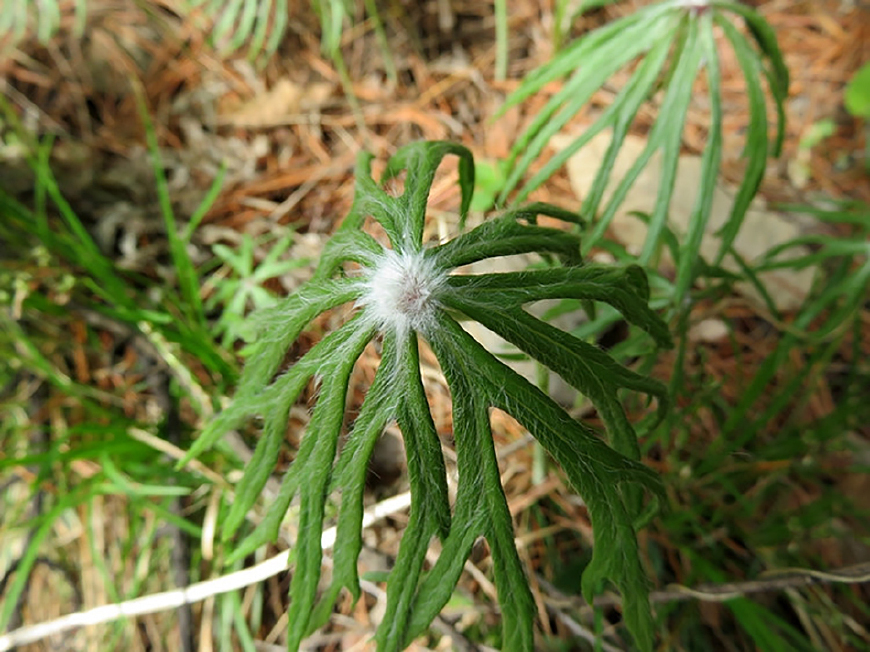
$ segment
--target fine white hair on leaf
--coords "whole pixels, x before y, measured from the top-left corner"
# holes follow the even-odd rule
[[[426,332],[428,327],[434,320],[434,312],[438,304],[437,297],[446,285],[447,276],[439,266],[421,252],[398,251],[386,249],[373,268],[367,272],[365,279],[365,292],[357,302],[358,306],[365,309],[365,319],[371,320],[380,331],[393,331],[401,339],[411,331]]]

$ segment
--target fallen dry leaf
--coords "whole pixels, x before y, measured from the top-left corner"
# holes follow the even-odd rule
[[[222,118],[225,123],[243,127],[262,127],[278,125],[288,117],[302,111],[315,109],[323,105],[332,94],[334,85],[329,82],[313,82],[303,86],[285,78],[280,80],[269,90],[254,97]]]

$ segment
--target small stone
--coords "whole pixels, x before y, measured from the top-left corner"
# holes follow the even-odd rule
[[[712,343],[717,342],[727,337],[729,332],[728,326],[724,321],[717,319],[705,319],[692,326],[689,331],[688,336],[690,341]]]

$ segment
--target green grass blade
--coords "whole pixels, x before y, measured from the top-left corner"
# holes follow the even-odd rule
[[[205,317],[200,292],[200,281],[186,248],[186,243],[180,235],[173,210],[162,163],[156,134],[149,116],[142,91],[138,86],[134,86],[139,113],[145,129],[146,140],[155,178],[157,194],[167,234],[172,258],[178,277],[179,288],[184,301],[184,310],[193,322],[204,327]]]
[[[223,161],[219,170],[208,191],[191,216],[188,223],[184,229],[181,238],[185,243],[189,243],[193,233],[199,225],[217,198],[221,191],[227,170],[227,166],[226,161]]]
[[[46,541],[54,526],[57,519],[67,510],[88,500],[88,483],[82,483],[75,492],[59,497],[57,503],[44,514],[41,524],[33,531],[28,540],[28,544],[18,561],[14,576],[4,592],[4,600],[0,606],[0,631],[5,631],[18,605],[20,597],[27,587],[33,567],[39,556],[42,544]]]
[[[504,81],[507,76],[509,43],[508,42],[508,19],[507,0],[494,0],[495,20],[496,51],[495,62],[495,77],[496,81]]]
[[[398,84],[398,76],[395,63],[385,29],[381,19],[376,0],[364,0],[366,12],[373,24],[375,33],[380,46],[384,62],[385,71],[388,79],[392,84]]]

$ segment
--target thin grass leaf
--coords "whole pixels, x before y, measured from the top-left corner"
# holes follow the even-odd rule
[[[766,252],[763,259],[758,265],[758,271],[764,271],[773,269],[790,268],[801,269],[825,262],[828,258],[847,256],[870,256],[870,247],[867,242],[824,235],[809,235],[798,237],[773,247]],[[813,249],[814,253],[793,257],[781,257],[782,254],[796,248],[804,248],[809,246]]]
[[[507,0],[494,0],[495,24],[496,47],[495,64],[495,77],[496,81],[504,81],[507,75],[509,43],[508,42],[508,21]]]
[[[0,606],[0,631],[5,631],[19,603],[21,597],[29,582],[32,569],[39,556],[42,545],[54,528],[56,520],[67,510],[73,508],[89,499],[89,483],[85,482],[79,485],[74,492],[57,498],[57,503],[45,512],[41,524],[30,534],[27,546],[18,561],[13,578],[6,587],[4,593],[4,600]]]
[[[372,21],[374,26],[374,30],[379,43],[384,61],[384,65],[388,80],[393,84],[398,84],[398,76],[395,63],[387,36],[377,5],[376,0],[364,0],[365,9],[367,14]]]
[[[859,226],[865,234],[870,227],[870,207],[857,200],[840,200],[835,202],[835,208],[827,208],[808,205],[784,204],[777,205],[777,210],[789,212],[799,212],[807,215],[811,215],[824,222],[829,222]]]
[[[181,239],[186,243],[189,243],[194,232],[210,209],[222,189],[227,170],[227,163],[223,160],[217,174],[211,184],[208,191],[191,216],[187,224],[182,233]]]
[[[759,277],[756,270],[739,254],[732,248],[729,252],[731,257],[739,267],[742,277],[748,281],[763,300],[766,308],[776,319],[781,319],[780,312],[773,298],[765,285]]]
[[[205,316],[200,295],[200,284],[198,276],[186,248],[186,243],[180,236],[175,217],[161,159],[156,133],[149,117],[142,89],[134,84],[137,107],[145,129],[146,139],[154,173],[158,198],[165,226],[171,254],[178,278],[181,294],[184,300],[184,308],[189,318],[195,323],[201,325],[205,325]]]

